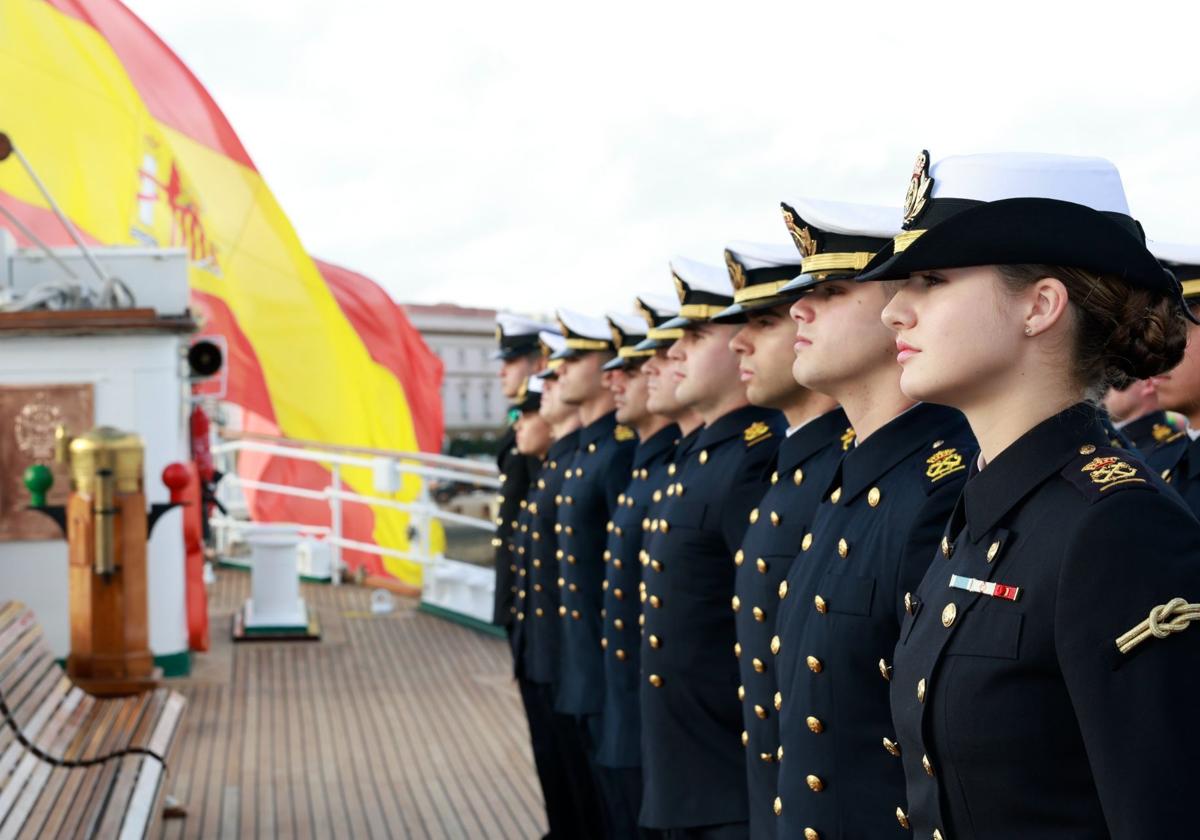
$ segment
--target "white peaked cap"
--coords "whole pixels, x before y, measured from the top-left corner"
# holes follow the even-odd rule
[[[550,349],[551,353],[558,352],[566,347],[566,337],[557,331],[542,329],[538,334],[540,340],[544,345]]]
[[[546,324],[521,315],[508,312],[498,312],[495,320],[505,336],[533,335],[546,328]]]
[[[765,268],[788,266],[799,266],[801,257],[792,243],[787,244],[737,241],[727,245],[726,250],[748,271]]]
[[[1176,243],[1170,243],[1154,241],[1147,241],[1147,248],[1160,261],[1168,264],[1189,265],[1200,265],[1200,246]]]
[[[559,319],[569,331],[581,337],[585,338],[611,342],[611,332],[607,322],[602,318],[597,318],[566,309],[558,309],[557,314]]]
[[[1035,153],[1005,153],[953,156],[941,159],[930,167],[929,174],[933,181],[930,199],[957,198],[988,202],[1012,198],[1044,198],[1072,202],[1100,211],[1130,215],[1120,175],[1114,164],[1102,158]]]
[[[727,297],[731,294],[728,270],[724,265],[712,265],[676,255],[670,261],[670,267],[673,273],[693,291],[699,291]]]
[[[786,204],[794,210],[804,222],[828,233],[889,239],[901,230],[902,214],[899,207],[874,205],[807,198],[797,198],[793,200],[785,200]],[[935,181],[934,190],[938,187]]]
[[[677,297],[655,293],[639,294],[636,299],[643,305],[652,310],[657,317],[665,317],[678,315],[680,305]]]
[[[647,329],[646,321],[642,318],[631,314],[613,312],[606,312],[606,318],[622,331],[625,335],[638,335],[645,336]]]

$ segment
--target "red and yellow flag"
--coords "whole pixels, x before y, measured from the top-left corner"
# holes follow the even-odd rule
[[[385,292],[364,276],[310,258],[240,141],[214,101],[177,56],[131,12],[115,0],[0,0],[0,130],[10,135],[89,242],[107,245],[185,246],[190,250],[193,307],[206,331],[225,335],[228,345],[228,400],[244,408],[247,428],[306,440],[407,451],[437,451],[441,443],[440,363]],[[14,160],[0,166],[0,202],[51,245],[71,244],[34,186]],[[408,515],[376,506],[348,505],[344,514],[346,537],[406,551]],[[250,457],[241,465],[244,476],[320,489],[329,483],[329,472],[320,466]],[[249,494],[255,518],[329,524],[324,502],[298,503],[279,495]],[[419,583],[419,567],[409,562],[347,552],[345,559]],[[342,470],[344,487],[359,494],[373,492],[369,469]],[[411,501],[418,488],[411,480],[396,498]]]

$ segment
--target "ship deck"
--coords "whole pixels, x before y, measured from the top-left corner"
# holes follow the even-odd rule
[[[231,642],[232,614],[249,594],[249,574],[221,569],[209,595],[212,651],[197,657],[190,677],[168,681],[189,700],[168,788],[187,808],[188,817],[164,822],[165,838],[311,837],[434,838],[535,838],[545,833],[543,808],[529,749],[526,723],[512,674],[505,642],[418,611],[413,601],[397,597],[394,613],[371,615],[368,588],[304,584],[303,597],[318,613],[324,638],[318,642]]]

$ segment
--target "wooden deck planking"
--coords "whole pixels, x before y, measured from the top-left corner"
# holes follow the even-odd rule
[[[394,614],[371,616],[367,588],[304,584],[303,597],[320,618],[324,639],[319,642],[261,642],[233,644],[228,635],[233,612],[248,595],[249,575],[235,570],[221,570],[210,592],[213,650],[197,657],[192,677],[168,683],[189,699],[167,788],[188,807],[188,818],[164,823],[161,836],[172,839],[203,837],[537,838],[546,832],[544,812],[528,746],[528,736],[505,642],[418,612],[412,602],[399,598]]]

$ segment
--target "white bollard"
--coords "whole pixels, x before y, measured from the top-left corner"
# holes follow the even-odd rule
[[[285,631],[289,629],[302,630],[308,626],[307,610],[300,594],[300,581],[297,558],[298,533],[292,528],[250,530],[245,539],[251,550],[251,598],[245,603],[244,628],[249,632],[266,629]]]

